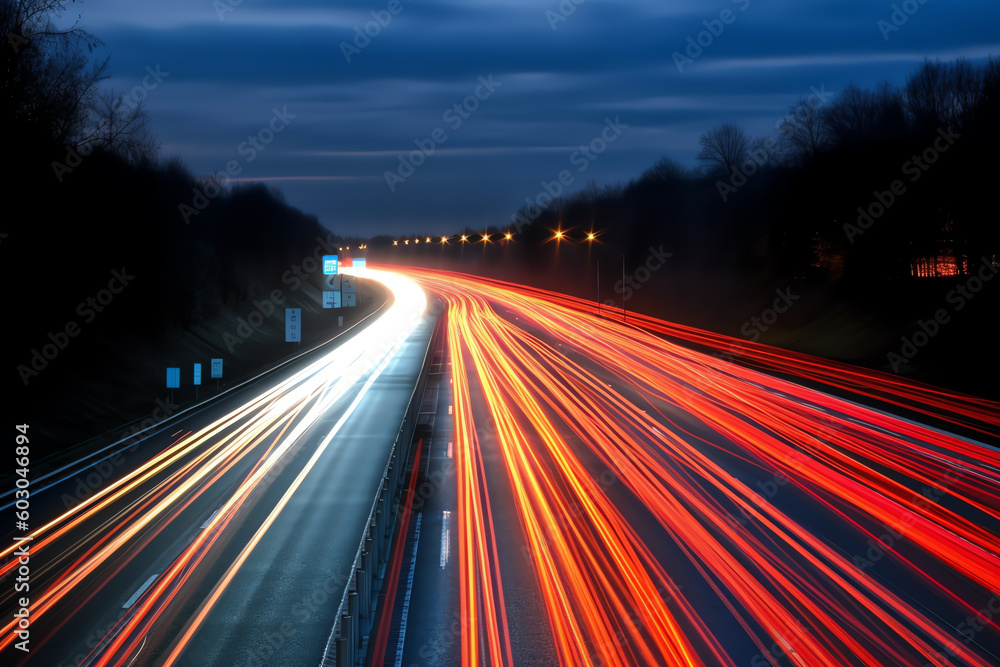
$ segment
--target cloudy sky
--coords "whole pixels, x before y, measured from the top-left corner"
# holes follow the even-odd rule
[[[235,160],[241,178],[268,181],[283,190],[289,201],[341,234],[452,233],[464,226],[504,225],[512,213],[566,170],[573,176],[567,190],[626,181],[665,155],[694,166],[699,134],[724,121],[737,121],[753,134],[767,134],[792,105],[815,89],[834,92],[850,82],[870,87],[885,79],[898,85],[924,59],[1000,55],[1000,4],[993,0],[909,0],[896,4],[869,0],[641,0],[630,2],[591,0],[177,0],[86,0],[68,5],[64,19],[80,16],[81,24],[104,41],[113,75],[107,85],[145,100],[165,157],[179,156],[197,176],[224,170]],[[592,143],[602,154],[576,152]],[[410,155],[419,145],[434,153]]]

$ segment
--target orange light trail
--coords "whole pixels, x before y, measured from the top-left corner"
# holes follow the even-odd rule
[[[213,557],[213,548],[239,513],[245,514],[276,480],[290,459],[304,446],[304,436],[344,397],[353,396],[345,411],[323,437],[240,555],[174,643],[166,665],[177,659],[214,603],[277,516],[419,320],[426,308],[426,297],[411,281],[368,268],[363,275],[383,283],[393,293],[394,303],[368,325],[362,335],[357,334],[240,407],[195,432],[187,432],[138,467],[32,533],[32,556],[43,555],[34,577],[49,576],[43,586],[32,582],[31,617],[35,624],[61,606],[57,630],[74,614],[83,612],[101,582],[115,576],[171,522],[184,520],[184,511],[205,494],[218,499],[219,508],[90,654],[95,665],[128,665],[145,646],[147,636],[202,563]],[[0,651],[8,650],[17,637],[17,619],[5,619],[0,634]],[[17,558],[7,560],[15,546],[0,551],[5,560],[0,577],[17,567]]]
[[[1000,405],[805,355],[752,344],[630,313],[630,324],[595,316],[595,304],[542,290],[447,272],[407,268],[407,273],[447,302],[447,330],[452,364],[458,496],[459,549],[464,665],[511,665],[512,655],[504,636],[505,596],[484,461],[503,467],[561,665],[735,665],[743,659],[729,653],[730,637],[718,635],[703,606],[686,592],[710,589],[766,664],[778,664],[770,647],[777,645],[794,665],[994,665],[1000,638],[1000,613],[981,621],[978,635],[970,638],[886,577],[901,578],[957,617],[975,613],[1000,593],[1000,449],[762,372],[780,373],[905,408],[995,439],[1000,432]],[[595,480],[594,461],[611,473],[663,530],[638,532],[607,488]],[[659,561],[656,552],[665,541],[687,558],[684,568]],[[746,366],[713,356],[739,343]],[[807,528],[801,521],[803,506],[823,516]],[[698,575],[675,584],[674,569]],[[477,422],[495,424],[495,433],[476,428]]]

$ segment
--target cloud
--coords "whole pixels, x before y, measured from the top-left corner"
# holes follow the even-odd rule
[[[349,0],[332,5],[325,0],[243,0],[220,20],[210,0],[182,0],[172,4],[90,0],[83,7],[83,24],[106,42],[117,90],[129,90],[141,80],[147,65],[158,65],[171,75],[145,99],[166,154],[179,154],[196,174],[207,174],[240,157],[237,146],[266,123],[273,107],[285,107],[297,117],[241,174],[241,178],[279,182],[289,201],[331,225],[362,220],[370,231],[400,231],[407,225],[427,225],[426,233],[447,232],[471,220],[502,224],[517,207],[568,164],[570,152],[599,132],[605,117],[619,115],[631,128],[571,189],[629,179],[665,155],[693,165],[700,133],[726,120],[737,121],[753,132],[766,132],[814,85],[836,91],[851,81],[871,86],[886,78],[899,85],[923,58],[983,57],[1000,53],[993,27],[1000,23],[1000,5],[980,0],[957,4],[927,3],[886,43],[876,25],[892,8],[862,0],[803,3],[790,0],[754,1],[680,74],[671,56],[732,3],[585,0],[553,30],[545,11],[557,11],[560,3],[531,0],[402,0],[402,9],[347,63],[340,47],[387,5],[381,0]],[[388,191],[382,174],[396,167],[397,157],[438,128],[447,130],[448,139],[395,194]],[[479,76],[492,75],[503,85],[454,131],[444,122],[444,114],[474,91]]]

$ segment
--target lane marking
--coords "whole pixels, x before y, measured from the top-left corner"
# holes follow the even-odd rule
[[[123,606],[122,609],[128,609],[135,604],[135,603],[160,574],[154,574],[129,598]]]
[[[207,527],[216,516],[219,512],[219,509],[216,509],[210,517],[204,522],[200,528],[201,529],[203,529]]]
[[[413,581],[414,579],[416,558],[421,526],[422,514],[418,512],[416,519],[415,526],[414,541],[409,571],[407,581],[407,586],[403,604],[401,616],[400,631],[395,661],[395,667],[402,667],[403,648]]]
[[[448,563],[450,547],[450,522],[451,512],[446,510],[442,514],[441,554],[440,555],[440,566],[443,570]]]

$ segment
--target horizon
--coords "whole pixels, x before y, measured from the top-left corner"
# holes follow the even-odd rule
[[[753,0],[727,0],[708,7],[690,1],[663,7],[647,0],[620,5],[593,0],[463,6],[448,2],[414,3],[407,0],[349,4],[332,10],[312,3],[181,2],[167,7],[140,7],[116,0],[73,3],[63,20],[75,20],[105,43],[93,60],[111,55],[108,86],[145,105],[164,160],[176,156],[199,178],[238,164],[232,182],[259,181],[279,188],[288,202],[343,236],[453,233],[465,227],[501,226],[567,169],[573,177],[561,194],[629,182],[664,156],[696,169],[699,135],[724,122],[737,122],[752,136],[772,136],[775,123],[815,89],[835,93],[850,83],[870,88],[885,80],[899,87],[923,60],[966,58],[977,64],[1000,49],[988,26],[1000,24],[1000,6],[979,1],[953,5],[907,3],[758,6]],[[615,118],[625,130],[590,160],[579,155]],[[286,114],[287,125],[268,139],[267,124],[275,113]]]

